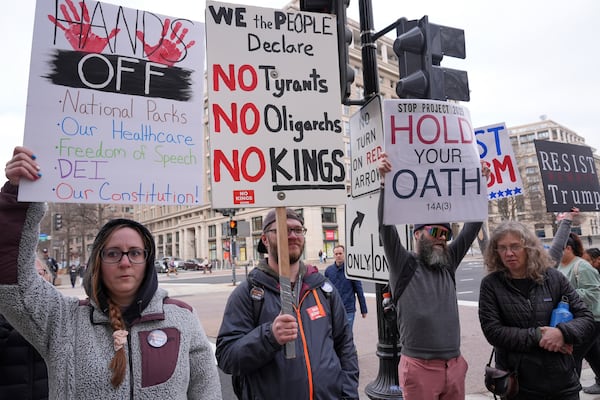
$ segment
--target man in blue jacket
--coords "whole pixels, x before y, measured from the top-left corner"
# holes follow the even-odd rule
[[[367,315],[367,307],[361,281],[357,280],[350,280],[345,275],[345,249],[343,245],[339,244],[334,249],[334,263],[326,268],[325,272],[325,276],[331,281],[338,291],[343,301],[349,323],[352,329],[356,311],[356,299],[358,298],[361,314],[364,319]]]
[[[234,388],[239,399],[276,399],[297,400],[316,399],[357,400],[359,371],[357,355],[350,326],[347,321],[342,300],[329,281],[313,266],[304,264],[300,259],[304,251],[306,231],[302,217],[291,209],[286,209],[288,250],[294,315],[281,313],[277,228],[275,210],[270,211],[263,221],[263,230],[257,250],[268,255],[231,294],[228,300],[217,339],[216,355],[219,367],[236,378]],[[285,358],[284,346],[289,343],[294,343],[296,358]]]

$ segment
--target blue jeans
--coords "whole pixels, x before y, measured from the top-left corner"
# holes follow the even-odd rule
[[[353,327],[353,324],[355,316],[355,312],[350,313],[348,312],[346,313],[348,322],[352,330]]]

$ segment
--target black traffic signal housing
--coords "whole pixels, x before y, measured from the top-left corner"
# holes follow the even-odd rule
[[[62,227],[62,215],[59,213],[55,213],[54,216],[54,230],[60,230]]]
[[[466,57],[464,31],[460,29],[429,23],[427,15],[421,19],[409,21],[402,17],[397,27],[397,38],[394,43],[394,51],[399,59],[399,75],[400,79],[396,87],[396,93],[401,98],[417,98],[443,100],[451,99],[465,101],[470,101],[467,72],[439,66],[444,55],[463,59]]]
[[[236,236],[238,232],[237,225],[237,221],[235,220],[230,220],[229,223],[230,232],[230,236]]]
[[[300,10],[310,12],[335,14],[337,18],[338,63],[340,83],[341,99],[341,104],[349,104],[349,99],[351,95],[351,90],[355,75],[354,70],[349,62],[349,46],[352,42],[352,32],[348,27],[346,9],[348,8],[350,0],[300,0]]]

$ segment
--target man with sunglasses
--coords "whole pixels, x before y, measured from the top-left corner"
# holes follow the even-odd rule
[[[396,226],[383,224],[384,186],[384,175],[391,170],[391,163],[384,152],[380,157],[378,167],[382,183],[378,209],[379,233],[390,268],[390,288],[397,312],[397,320],[401,349],[399,368],[399,380],[405,400],[437,399],[442,400],[461,400],[465,398],[465,379],[468,366],[460,351],[460,326],[455,281],[455,272],[481,228],[482,222],[466,223],[456,238],[448,243],[452,236],[451,225],[445,222],[414,225],[415,252],[408,251],[402,244]],[[484,176],[490,175],[488,168],[482,168]]]

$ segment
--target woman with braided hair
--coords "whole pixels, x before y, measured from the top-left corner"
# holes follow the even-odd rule
[[[20,179],[36,180],[41,178],[40,169],[31,150],[17,146],[5,170],[8,180],[0,192],[0,219],[3,223],[3,233],[0,237],[0,312],[40,353],[48,365],[49,399],[221,399],[219,378],[212,349],[198,318],[187,303],[169,298],[164,290],[159,288],[154,266],[155,252],[154,240],[147,228],[137,222],[126,219],[111,220],[101,228],[94,241],[84,279],[84,287],[88,300],[65,297],[53,286],[45,284],[33,268],[39,233],[39,224],[45,212],[45,204],[18,202],[16,197]]]

